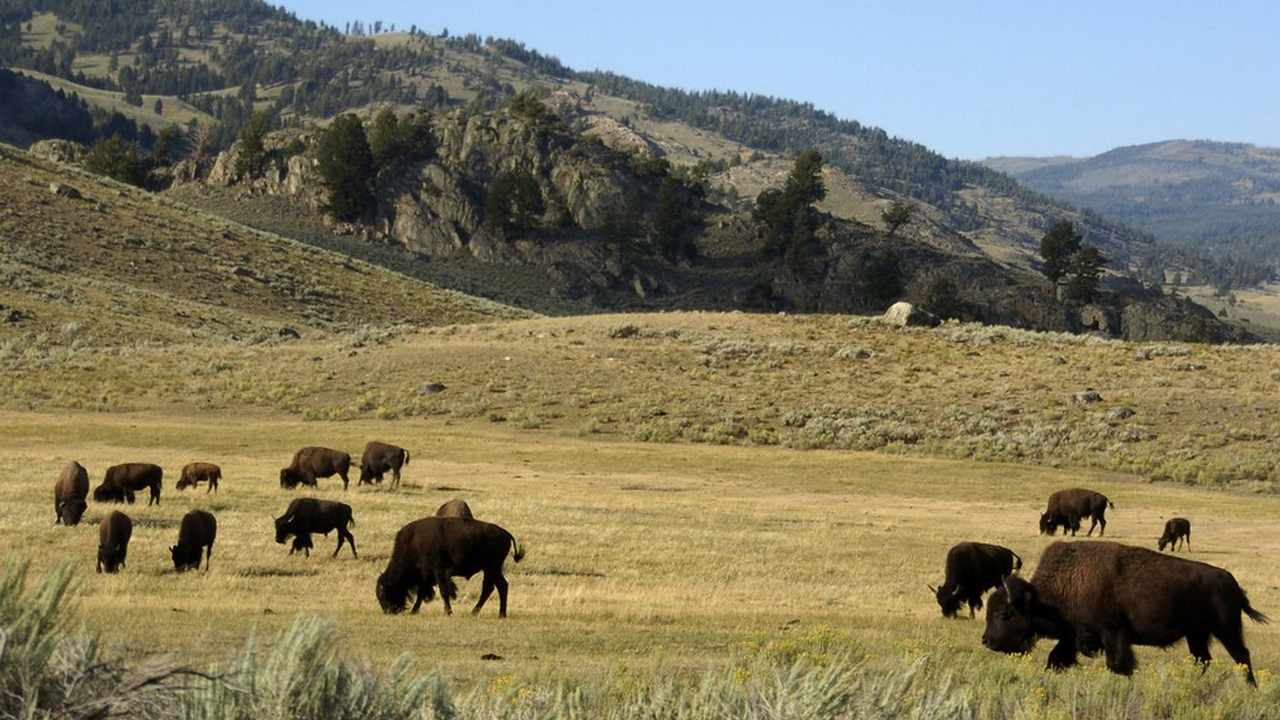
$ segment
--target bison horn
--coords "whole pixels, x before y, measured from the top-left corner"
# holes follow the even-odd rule
[[[931,584],[927,584],[927,586],[931,592],[932,592],[936,594],[938,591],[938,589],[932,585]]]

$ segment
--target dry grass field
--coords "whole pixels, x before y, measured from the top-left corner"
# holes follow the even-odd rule
[[[334,622],[342,654],[383,667],[405,652],[423,669],[438,668],[452,685],[482,694],[574,683],[639,683],[738,666],[759,654],[824,662],[848,656],[875,667],[923,661],[945,669],[961,687],[999,678],[1036,717],[1057,717],[1089,692],[1118,693],[1129,702],[1156,703],[1155,688],[1197,693],[1229,704],[1251,696],[1226,665],[1204,678],[1190,669],[1184,648],[1141,649],[1136,683],[1110,678],[1096,661],[1060,677],[1041,673],[1047,642],[1029,658],[999,656],[980,647],[981,620],[943,620],[925,584],[940,580],[944,553],[953,542],[976,538],[1009,545],[1032,567],[1049,540],[1036,535],[1035,521],[1049,491],[1084,484],[1113,498],[1108,539],[1152,547],[1164,516],[1183,514],[1195,522],[1193,558],[1229,568],[1264,612],[1280,609],[1279,536],[1274,521],[1280,499],[1153,484],[1115,473],[903,457],[868,453],[618,442],[435,418],[397,421],[312,422],[246,411],[234,413],[3,413],[0,463],[11,470],[0,492],[0,545],[31,559],[36,576],[69,559],[78,571],[77,615],[91,628],[134,654],[170,653],[189,662],[215,663],[228,657],[254,632],[268,637],[303,613]],[[492,605],[477,619],[467,614],[480,582],[466,583],[453,618],[432,602],[420,616],[383,616],[372,590],[399,526],[460,495],[479,515],[512,531],[529,552],[523,563],[508,562],[512,616],[500,622]],[[276,474],[296,446],[319,442],[356,453],[372,437],[403,444],[414,454],[402,489],[342,487],[338,479],[322,480],[316,495],[353,504],[360,557],[327,557],[332,545],[317,538],[317,552],[307,560],[274,543],[271,521],[297,493],[279,489]],[[84,523],[72,529],[53,525],[49,487],[59,464],[79,458],[97,484],[109,463],[153,460],[167,469],[161,507],[124,507],[136,523],[127,567],[117,577],[93,574],[97,521],[110,507],[92,503]],[[211,571],[176,575],[167,554],[181,516],[191,508],[208,508],[219,520]],[[1280,634],[1268,626],[1247,628],[1265,699],[1279,696]],[[178,467],[192,459],[221,462],[226,476],[219,494],[172,490]]]

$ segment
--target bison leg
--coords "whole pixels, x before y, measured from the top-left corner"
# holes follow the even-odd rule
[[[1056,671],[1065,670],[1078,664],[1077,650],[1074,637],[1067,636],[1060,640],[1058,644],[1049,652],[1046,668]]]
[[[424,579],[420,582],[416,592],[416,597],[415,602],[411,610],[411,614],[418,614],[424,599],[429,600],[433,597],[432,587],[429,580]]]
[[[343,483],[344,492],[348,489],[349,483],[348,471],[344,470],[339,473]]]
[[[452,615],[451,599],[451,595],[456,593],[450,593],[451,579],[451,571],[447,568],[438,568],[435,571],[436,586],[440,588],[440,593],[446,615]]]
[[[1189,652],[1197,663],[1202,665],[1202,671],[1206,670],[1211,661],[1210,646],[1210,637],[1208,633],[1202,634],[1189,634],[1187,637],[1187,643]]]
[[[206,547],[205,567],[205,571],[208,572],[210,568],[211,560],[212,548],[212,544]],[[198,561],[198,555],[197,558]]]
[[[393,478],[391,485],[391,489],[395,489],[399,487],[401,480],[401,472],[399,467],[392,468]]]
[[[1128,631],[1123,629],[1108,629],[1103,631],[1103,642],[1105,650],[1107,668],[1114,673],[1127,676],[1132,674],[1136,661]]]
[[[494,582],[499,595],[500,608],[499,617],[504,619],[507,615],[508,583],[500,569],[495,573]]]
[[[1235,624],[1228,623],[1228,627],[1221,628],[1214,634],[1237,665],[1245,665],[1247,670],[1246,680],[1252,686],[1256,686],[1256,682],[1252,668],[1250,652],[1244,643],[1242,627],[1237,616]]]
[[[1105,514],[1100,512],[1096,519],[1100,527],[1100,537],[1105,536],[1106,523]]]
[[[339,535],[340,539],[344,534],[350,547],[354,559],[358,559],[355,540],[353,535],[345,528],[339,528]]]
[[[472,615],[478,615],[494,589],[495,585],[490,571],[484,571],[482,590],[477,603],[472,611]]]

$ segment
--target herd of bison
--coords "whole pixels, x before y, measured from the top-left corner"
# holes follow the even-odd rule
[[[1092,657],[1102,651],[1109,670],[1127,676],[1135,669],[1134,645],[1167,647],[1184,638],[1195,661],[1208,664],[1210,638],[1216,638],[1235,662],[1246,667],[1248,683],[1255,684],[1249,651],[1244,642],[1242,615],[1264,624],[1268,618],[1251,607],[1245,592],[1229,572],[1208,564],[1163,554],[1165,547],[1190,549],[1190,521],[1173,517],[1156,543],[1160,552],[1109,542],[1055,542],[1046,549],[1030,581],[1018,575],[1023,560],[1009,548],[978,542],[957,543],[946,555],[944,584],[932,589],[944,617],[955,617],[964,604],[972,618],[989,590],[983,646],[1004,653],[1027,653],[1041,637],[1058,641],[1048,656],[1048,667],[1059,671],[1077,664],[1080,653]],[[441,506],[434,515],[408,523],[397,532],[391,558],[376,584],[376,596],[384,613],[403,612],[412,591],[414,614],[439,591],[447,615],[458,592],[452,578],[483,573],[483,587],[472,614],[479,612],[495,588],[499,592],[499,616],[506,617],[508,584],[502,569],[509,552],[518,563],[524,552],[513,536],[502,527],[474,519],[466,502],[456,499]],[[345,543],[357,558],[352,507],[346,503],[298,497],[275,522],[277,544],[292,540],[291,552],[310,554],[312,535],[338,532],[335,558]],[[1087,535],[1106,532],[1105,510],[1116,507],[1104,495],[1083,488],[1053,492],[1039,522],[1040,534],[1077,533],[1086,517],[1091,522]],[[155,464],[130,463],[111,467],[93,494],[95,502],[134,502],[134,493],[147,488],[151,503],[160,503],[163,470]],[[212,513],[194,509],[182,518],[176,544],[170,548],[176,571],[209,565],[218,526]],[[351,459],[346,452],[306,446],[280,472],[280,487],[316,486],[317,479],[339,475],[346,490]],[[86,508],[89,489],[88,473],[78,462],[65,466],[54,486],[56,522],[76,525]],[[100,521],[98,571],[113,572],[124,566],[133,523],[127,515],[115,510]],[[359,484],[379,482],[388,471],[396,488],[410,453],[394,445],[370,441],[361,459]],[[206,492],[218,490],[221,468],[205,462],[184,466],[177,489],[207,485]]]

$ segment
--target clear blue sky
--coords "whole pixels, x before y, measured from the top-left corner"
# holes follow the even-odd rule
[[[1116,146],[1175,138],[1208,138],[1280,146],[1280,2],[1269,0],[1213,3],[1172,0],[969,2],[875,2],[644,0],[622,3],[576,0],[555,2],[420,0],[366,0],[358,4],[333,0],[286,0],[286,5],[304,18],[322,19],[340,27],[350,19],[394,21],[399,26],[513,38],[579,69],[607,69],[655,83],[693,89],[732,89],[793,98],[923,143],[947,155],[966,158],[1003,154],[1094,154]]]

